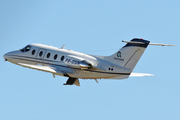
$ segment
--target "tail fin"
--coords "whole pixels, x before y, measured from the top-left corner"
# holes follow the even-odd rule
[[[133,39],[129,42],[122,48],[114,54],[110,56],[105,57],[105,61],[106,60],[113,63],[118,65],[121,66],[122,66],[131,70],[133,70],[139,60],[147,47],[149,45],[150,41],[134,38],[135,39]]]

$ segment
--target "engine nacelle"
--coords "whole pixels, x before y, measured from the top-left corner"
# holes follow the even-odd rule
[[[69,66],[83,69],[91,69],[93,67],[91,63],[87,61],[82,58],[75,56],[70,55],[66,56],[66,58],[64,60],[65,64]]]

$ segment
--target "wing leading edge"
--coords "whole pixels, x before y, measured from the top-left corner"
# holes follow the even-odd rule
[[[21,63],[17,63],[18,65],[28,68],[39,70],[41,71],[53,73],[57,73],[58,72],[54,69],[48,66],[32,65]]]

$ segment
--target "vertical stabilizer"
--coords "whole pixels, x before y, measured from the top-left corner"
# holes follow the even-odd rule
[[[133,70],[139,60],[147,47],[149,45],[150,41],[134,38],[118,51],[114,54],[110,56],[105,57],[105,61],[106,60],[113,63],[118,65],[121,66],[122,66],[131,70]]]

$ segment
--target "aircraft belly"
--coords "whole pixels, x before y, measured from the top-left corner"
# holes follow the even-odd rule
[[[109,74],[105,73],[99,72],[94,71],[96,72],[90,71],[84,71],[78,70],[80,71],[75,74],[72,74],[71,76],[76,78],[87,79],[98,79],[102,78],[106,79],[114,77],[123,76],[121,75],[115,74],[111,74],[107,73]]]

